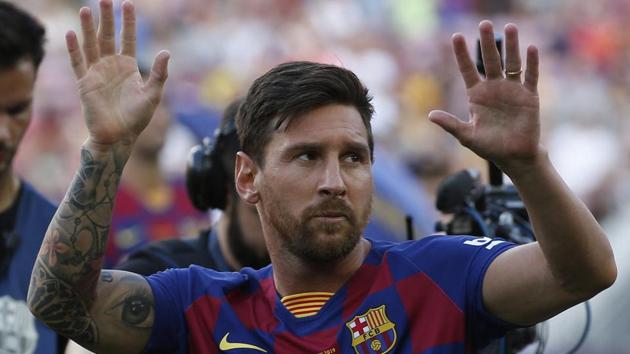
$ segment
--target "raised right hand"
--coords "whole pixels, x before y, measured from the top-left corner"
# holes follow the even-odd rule
[[[135,12],[133,4],[127,0],[122,3],[123,21],[121,35],[121,51],[116,54],[112,0],[100,0],[99,32],[95,31],[91,10],[85,6],[79,11],[83,37],[83,45],[80,49],[75,32],[69,31],[66,35],[66,42],[72,65],[77,81],[83,112],[92,143],[108,146],[121,142],[127,144],[133,143],[137,137],[147,125],[160,101],[166,77],[169,52],[163,51],[156,56],[149,79],[144,83],[139,72],[135,55],[136,45]]]
[[[513,179],[515,171],[529,171],[545,154],[540,142],[540,106],[537,88],[539,72],[538,48],[529,45],[526,56],[526,65],[523,78],[517,26],[508,23],[505,28],[506,50],[506,69],[504,74],[499,53],[496,46],[493,27],[489,21],[482,21],[479,26],[480,43],[486,75],[485,80],[480,77],[468,51],[464,37],[460,34],[455,34],[452,39],[455,56],[461,75],[466,85],[470,116],[468,120],[462,120],[449,113],[442,111],[432,111],[429,115],[430,119],[457,138],[461,144],[467,147],[480,156],[495,163]]]

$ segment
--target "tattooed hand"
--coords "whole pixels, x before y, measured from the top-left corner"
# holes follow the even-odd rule
[[[120,54],[115,53],[113,6],[111,0],[100,0],[100,28],[95,32],[90,10],[86,7],[79,10],[84,41],[81,51],[74,32],[69,32],[66,38],[72,65],[77,78],[84,114],[90,135],[82,150],[80,167],[66,195],[49,226],[33,270],[27,301],[32,313],[59,333],[98,353],[137,353],[141,351],[149,337],[153,319],[153,297],[150,287],[144,278],[130,272],[100,271],[110,225],[112,209],[122,170],[136,138],[148,123],[160,100],[167,69],[168,53],[163,52],[158,55],[147,83],[142,82],[135,58],[135,18],[133,5],[129,2],[123,2],[122,48]]]

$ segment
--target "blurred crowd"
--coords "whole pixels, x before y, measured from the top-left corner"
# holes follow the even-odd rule
[[[161,153],[160,165],[166,175],[182,177],[189,148],[218,127],[221,112],[231,100],[245,93],[252,80],[280,62],[292,60],[308,60],[338,64],[356,72],[373,94],[376,112],[373,124],[377,148],[388,153],[382,157],[402,162],[412,173],[431,201],[440,180],[462,168],[475,168],[485,174],[486,164],[426,120],[428,111],[439,108],[466,118],[466,96],[450,47],[450,35],[455,32],[466,33],[470,50],[474,54],[477,25],[482,18],[491,19],[498,30],[511,21],[520,28],[522,54],[529,43],[540,48],[541,70],[539,89],[542,107],[543,140],[556,166],[571,188],[584,200],[609,233],[619,266],[618,283],[593,301],[593,323],[583,353],[630,353],[630,339],[620,334],[630,331],[630,316],[623,315],[630,306],[626,296],[630,243],[623,239],[630,222],[630,184],[628,164],[630,153],[630,37],[623,33],[630,11],[629,0],[574,1],[514,0],[301,0],[135,0],[138,17],[139,61],[147,68],[158,50],[169,49],[172,57],[166,94],[172,119]],[[19,172],[52,200],[60,201],[77,167],[79,148],[86,136],[73,76],[65,50],[64,32],[78,26],[76,13],[82,5],[94,6],[96,2],[75,0],[15,0],[42,20],[48,29],[47,54],[39,72],[34,118],[16,161]],[[566,320],[550,321],[549,352],[565,352],[579,337],[585,320],[580,308],[563,315]]]

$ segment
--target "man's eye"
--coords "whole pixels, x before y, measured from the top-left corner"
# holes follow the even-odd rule
[[[13,116],[18,115],[25,112],[28,109],[29,105],[28,103],[24,103],[11,107],[9,107],[6,112],[10,115]]]
[[[353,163],[357,163],[362,161],[362,157],[360,154],[352,153],[348,153],[344,158],[345,161]]]
[[[316,154],[312,152],[306,152],[304,153],[298,154],[296,158],[299,160],[304,161],[311,161],[315,159],[316,158]]]

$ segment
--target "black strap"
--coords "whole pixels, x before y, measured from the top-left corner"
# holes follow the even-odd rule
[[[144,275],[149,275],[159,271],[171,268],[186,268],[193,264],[209,268],[216,268],[215,261],[209,253],[207,247],[210,230],[206,230],[201,232],[199,236],[191,239],[171,239],[153,243],[130,255],[126,262],[116,268],[129,271]]]
[[[22,183],[20,183],[18,192],[15,199],[9,208],[1,213],[0,214],[0,277],[3,277],[8,270],[12,257],[20,243],[20,237],[15,230],[19,205],[22,198],[23,190]]]

